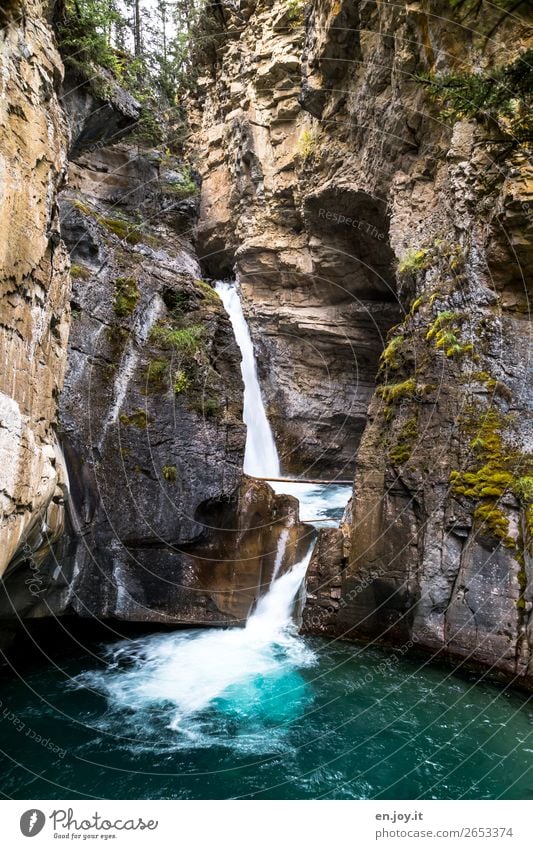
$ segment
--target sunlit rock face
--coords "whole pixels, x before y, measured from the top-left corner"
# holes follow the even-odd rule
[[[63,528],[63,502],[66,478],[55,432],[57,403],[66,363],[69,310],[68,258],[60,238],[56,199],[65,175],[67,124],[57,96],[63,70],[50,29],[43,17],[43,4],[34,0],[4,4],[0,16],[0,281],[1,300],[0,313],[0,459],[0,575],[30,555],[37,566]]]
[[[341,0],[315,0],[301,17],[287,23],[281,3],[260,2],[240,13],[239,25],[229,3],[224,5],[224,37],[201,85],[201,105],[194,123],[204,174],[198,245],[206,270],[216,272],[236,266],[251,322],[271,417],[286,469],[334,474],[355,468],[355,492],[342,529],[323,533],[310,565],[304,623],[306,632],[386,640],[400,646],[414,637],[418,646],[487,666],[521,682],[531,681],[532,609],[531,522],[531,353],[529,331],[532,177],[528,157],[520,145],[490,145],[491,129],[475,121],[459,120],[447,125],[415,76],[479,69],[474,31],[493,26],[501,11],[458,23],[451,20],[449,4],[380,4]],[[528,31],[517,17],[498,26],[484,46],[483,69],[507,65],[528,47]]]

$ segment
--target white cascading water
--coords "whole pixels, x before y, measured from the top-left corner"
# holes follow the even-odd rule
[[[116,721],[113,710],[121,712],[122,721],[133,732],[147,739],[154,733],[161,742],[160,721],[178,734],[170,740],[165,738],[165,745],[171,748],[209,746],[215,741],[223,745],[245,745],[255,751],[272,744],[276,736],[246,734],[246,740],[224,732],[223,717],[239,718],[261,715],[269,721],[284,721],[299,712],[307,690],[298,670],[315,662],[315,654],[298,634],[293,619],[295,600],[307,570],[312,550],[288,572],[279,577],[289,532],[280,533],[271,585],[242,629],[182,631],[171,634],[158,634],[116,644],[108,649],[108,669],[83,674],[72,681],[75,687],[89,687],[106,695],[110,709],[102,723]],[[245,472],[262,477],[280,477],[278,455],[261,396],[252,343],[236,287],[222,281],[215,286],[228,312],[243,358],[241,367],[244,383],[244,419],[247,425]],[[304,484],[278,484],[278,492],[298,487],[302,506],[315,514],[333,507],[324,493]],[[218,712],[213,719],[213,706]]]
[[[215,287],[224,305],[233,328],[236,340],[242,355],[241,369],[244,385],[244,412],[243,419],[248,428],[244,464],[244,472],[253,476],[271,478],[281,477],[280,463],[275,443],[262,398],[253,346],[248,326],[244,315],[238,290],[234,282],[218,281]],[[338,523],[332,516],[342,511],[351,494],[351,487],[343,485],[334,485],[326,487],[291,481],[272,481],[271,485],[278,494],[282,493],[293,495],[299,499],[301,508],[301,520],[307,522],[319,521],[321,527],[334,526]]]
[[[252,476],[263,477],[280,477],[280,463],[275,443],[262,398],[252,340],[242,307],[241,301],[235,284],[219,280],[215,287],[223,303],[231,323],[237,343],[242,354],[241,369],[244,385],[244,406],[243,419],[247,427],[247,436],[244,461],[244,472]]]
[[[280,571],[284,559],[289,537],[290,527],[285,527],[280,533],[278,540],[276,555],[271,580],[271,586],[276,580]]]
[[[105,694],[112,708],[145,713],[143,724],[151,724],[150,712],[164,704],[166,726],[187,736],[188,746],[196,736],[198,744],[206,743],[197,717],[217,700],[225,700],[224,710],[239,713],[252,707],[261,696],[260,685],[265,678],[282,678],[295,669],[310,665],[315,661],[315,655],[298,636],[292,617],[294,602],[308,565],[312,549],[287,573],[278,579],[267,594],[261,598],[254,613],[249,618],[245,628],[215,629],[200,631],[179,631],[172,634],[158,634],[116,644],[108,652],[109,667],[106,671],[88,672],[73,680],[75,686],[89,687]]]

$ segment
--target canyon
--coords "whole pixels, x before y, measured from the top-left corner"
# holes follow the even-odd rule
[[[344,476],[355,468],[353,497],[340,528],[321,531],[307,575],[302,632],[350,639],[381,640],[400,647],[412,640],[433,654],[489,668],[522,683],[532,680],[531,518],[531,365],[528,296],[531,291],[531,164],[526,151],[485,143],[493,129],[465,118],[444,122],[422,83],[425,75],[470,71],[479,57],[479,31],[485,22],[492,36],[483,43],[484,68],[511,62],[532,43],[526,22],[508,20],[494,32],[485,17],[454,20],[448,3],[387,4],[318,1],[289,15],[283,3],[225,5],[221,26],[226,34],[206,75],[199,80],[203,105],[192,124],[203,181],[197,247],[211,269],[235,266],[260,359],[265,397],[284,468],[300,473]]]
[[[3,578],[0,617],[6,640],[19,621],[57,616],[177,625],[242,625],[270,582],[283,538],[282,573],[304,557],[311,529],[300,520],[298,500],[243,472],[246,437],[239,349],[213,281],[235,277],[252,336],[263,396],[285,475],[354,480],[352,497],[339,526],[320,529],[306,576],[301,630],[305,635],[406,644],[530,687],[533,681],[533,561],[532,369],[529,312],[533,185],[530,158],[520,145],[489,144],[494,128],[470,117],[444,120],[422,81],[425,74],[498,67],[515,61],[532,44],[526,20],[510,17],[482,44],[475,15],[459,24],[446,2],[378,3],[361,0],[317,0],[307,5],[264,0],[222,1],[212,13],[220,34],[187,98],[189,172],[179,156],[131,139],[141,106],[115,84],[103,94],[61,62],[46,3],[18,0],[2,11],[0,161],[4,177],[0,206],[1,231],[13,234],[2,248],[1,399],[2,515],[0,530]]]

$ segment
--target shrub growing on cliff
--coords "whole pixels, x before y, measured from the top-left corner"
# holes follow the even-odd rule
[[[183,369],[179,369],[174,376],[174,390],[175,394],[180,394],[186,390],[190,386],[190,381],[187,375]]]
[[[414,273],[419,270],[427,269],[428,262],[426,249],[410,249],[405,255],[399,263],[398,268],[398,274],[403,275],[410,273]]]
[[[163,187],[166,194],[170,194],[177,199],[184,199],[198,194],[199,190],[198,185],[194,179],[190,166],[183,166],[179,173],[179,178],[171,182],[169,181],[165,182]]]
[[[316,131],[304,129],[298,141],[297,152],[299,157],[304,163],[313,156],[317,146],[317,136]]]
[[[496,68],[489,71],[473,73],[452,73],[439,76],[420,76],[419,80],[426,86],[432,96],[443,106],[442,115],[443,119],[455,121],[464,118],[470,118],[496,127],[500,135],[495,141],[503,141],[530,146],[533,142],[533,49],[529,49],[508,66]]]
[[[305,14],[306,0],[287,0],[286,5],[287,12],[286,13],[286,19],[289,23],[289,28],[291,29],[295,28],[303,23]]]

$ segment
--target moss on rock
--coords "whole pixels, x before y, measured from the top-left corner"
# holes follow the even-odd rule
[[[484,411],[480,419],[472,409],[462,421],[463,432],[470,437],[470,447],[473,453],[473,459],[468,470],[451,471],[449,479],[454,493],[477,501],[473,516],[481,530],[484,528],[508,547],[517,548],[517,542],[509,534],[509,521],[499,503],[505,495],[514,495],[523,509],[527,520],[533,498],[533,458],[511,447],[506,436],[513,422],[513,418],[493,408]]]
[[[138,302],[140,295],[136,280],[133,278],[118,277],[114,284],[115,290],[113,307],[117,316],[121,317],[125,317],[132,314]]]

